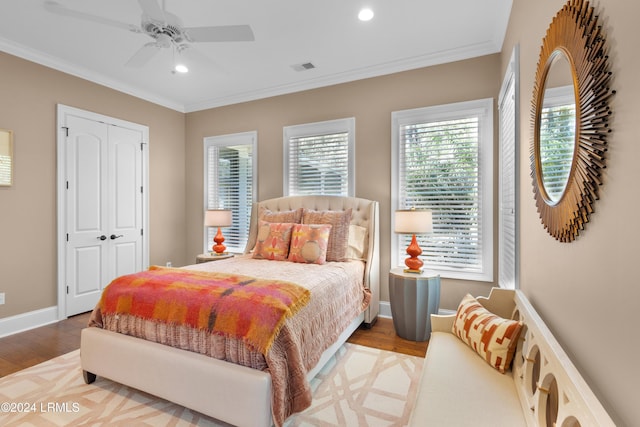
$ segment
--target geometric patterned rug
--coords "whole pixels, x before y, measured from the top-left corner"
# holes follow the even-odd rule
[[[84,383],[79,363],[79,349],[67,354],[0,379],[0,426],[94,426],[99,425],[120,426],[229,426],[222,422],[175,404],[100,377],[91,386]],[[289,418],[284,427],[321,426],[407,426],[416,393],[424,359],[418,357],[346,343],[312,381],[313,402],[311,407]]]

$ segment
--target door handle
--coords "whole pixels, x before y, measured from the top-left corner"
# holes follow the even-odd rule
[[[106,240],[108,238],[104,235],[102,235],[98,237],[96,238],[102,241]]]
[[[114,240],[118,238],[123,237],[123,235],[118,235],[112,234],[110,237],[111,240]]]

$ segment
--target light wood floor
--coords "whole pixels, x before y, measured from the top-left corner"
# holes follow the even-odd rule
[[[10,374],[75,350],[80,347],[80,332],[87,324],[90,313],[84,313],[59,322],[7,337],[0,338],[0,377]],[[392,320],[387,318],[379,318],[371,329],[359,329],[349,338],[349,342],[366,346],[418,356],[424,357],[428,342],[415,342],[402,339],[395,334]]]

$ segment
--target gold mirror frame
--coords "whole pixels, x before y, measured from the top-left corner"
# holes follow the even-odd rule
[[[602,184],[601,169],[605,168],[605,156],[611,111],[608,100],[615,93],[609,86],[611,75],[605,40],[598,18],[588,1],[570,0],[553,19],[543,40],[536,72],[533,94],[533,142],[531,146],[531,172],[536,204],[543,225],[552,236],[562,242],[572,242],[584,227],[593,211],[593,204],[598,198],[598,187]],[[540,155],[540,127],[546,81],[552,60],[557,51],[562,51],[570,62],[576,101],[575,145],[572,164],[564,192],[557,202],[550,200],[544,187]]]

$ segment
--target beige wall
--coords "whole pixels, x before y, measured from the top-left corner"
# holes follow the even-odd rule
[[[390,119],[391,111],[496,96],[514,44],[520,44],[521,110],[520,204],[521,234],[521,286],[619,426],[636,426],[640,417],[636,386],[640,383],[640,370],[636,362],[640,348],[634,326],[640,287],[631,267],[638,261],[640,230],[627,220],[640,205],[635,186],[640,180],[640,167],[634,164],[640,156],[635,127],[640,109],[640,81],[635,78],[640,64],[636,51],[639,34],[635,20],[640,11],[640,4],[621,0],[598,1],[611,49],[616,94],[613,104],[615,116],[601,196],[590,222],[575,243],[559,244],[542,229],[533,201],[528,165],[531,91],[541,40],[553,16],[564,4],[564,0],[533,1],[515,0],[502,54],[209,110],[184,115],[5,54],[0,53],[0,127],[15,130],[16,175],[14,187],[0,189],[0,292],[6,292],[7,304],[0,306],[0,318],[56,305],[55,104],[61,103],[150,126],[151,263],[173,262],[177,265],[191,263],[201,250],[203,197],[202,176],[203,137],[253,130],[258,130],[259,199],[282,195],[282,126],[346,117],[356,116],[356,195],[381,201],[382,277],[390,264]],[[487,294],[489,284],[450,280],[443,283],[442,307],[454,308],[463,293]],[[389,300],[385,279],[381,300]]]
[[[150,130],[150,263],[163,263],[170,260],[176,263],[185,263],[186,248],[184,209],[185,202],[184,189],[185,172],[184,153],[185,115],[57,71],[0,52],[0,128],[13,129],[15,141],[15,173],[13,187],[0,187],[0,292],[6,293],[6,304],[0,307],[0,319],[11,316],[57,305],[56,194],[56,104],[62,104],[149,126]]]
[[[499,88],[499,54],[471,60],[416,70],[220,108],[187,114],[187,221],[189,258],[193,260],[202,247],[203,186],[203,137],[256,130],[258,134],[258,196],[260,200],[282,196],[283,144],[283,126],[350,117],[356,118],[356,196],[380,201],[381,239],[381,300],[388,301],[388,284],[387,276],[390,265],[391,179],[391,112],[399,110],[485,98],[496,98]],[[442,307],[454,309],[464,293],[486,294],[490,284],[465,281],[445,280],[442,289]]]
[[[613,86],[617,91],[612,103],[614,114],[606,169],[603,176],[604,184],[589,223],[575,242],[568,244],[558,243],[543,230],[534,204],[529,169],[528,148],[531,137],[530,110],[535,71],[542,39],[553,17],[565,4],[562,0],[535,2],[527,0],[515,0],[502,58],[502,70],[506,67],[514,44],[520,44],[521,108],[520,207],[521,229],[521,287],[619,426],[638,426],[640,422],[638,387],[640,383],[640,367],[637,362],[640,351],[637,328],[638,304],[640,297],[640,281],[634,271],[640,258],[637,243],[640,239],[640,229],[631,221],[640,207],[637,185],[640,181],[640,147],[637,127],[640,108],[640,81],[637,77],[640,64],[637,45],[640,38],[637,22],[640,3],[621,0],[601,0],[596,2],[608,36],[613,75]]]

